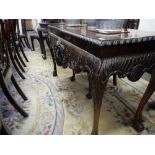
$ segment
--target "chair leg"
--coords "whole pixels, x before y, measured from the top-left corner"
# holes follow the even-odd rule
[[[19,59],[23,65],[25,68],[26,66],[26,65],[22,58],[20,54],[17,46],[15,42],[14,44],[15,48],[15,51]]]
[[[32,50],[27,37],[24,37],[24,39],[25,43],[30,50]]]
[[[31,37],[31,40],[32,50],[35,51],[34,44],[34,38]]]
[[[29,62],[28,58],[27,58],[21,45],[20,43],[19,46],[19,47],[23,55],[23,56],[27,62]]]
[[[24,49],[25,47],[25,45],[21,37],[19,37],[19,39],[23,47]]]
[[[42,57],[44,58],[42,59],[46,59],[46,52],[44,42],[43,36],[41,31],[38,31],[39,39],[40,37],[40,41],[41,53],[44,55]]]
[[[16,55],[15,54],[14,58],[16,61],[19,67],[22,71],[22,72],[26,72],[25,71],[21,64]]]
[[[6,67],[3,73],[4,77],[6,75],[10,67],[10,63],[9,56],[7,50],[5,50],[6,58],[6,62],[7,60],[6,64],[7,62]]]
[[[117,84],[117,75],[115,73],[113,76],[113,85],[116,86]]]
[[[22,79],[25,79],[24,75],[22,74],[14,60],[12,60],[13,65],[15,68],[17,72]]]
[[[22,74],[14,60],[12,60],[13,65],[15,68],[17,72],[22,79],[25,79],[24,75]]]
[[[12,73],[11,80],[15,87],[18,92],[25,101],[28,100],[28,99],[20,87],[16,81],[16,80],[13,75]]]
[[[42,49],[42,43],[41,39],[38,39],[39,45],[40,45],[41,53],[42,54],[43,54]]]
[[[8,90],[3,78],[3,76],[0,70],[0,84],[3,91],[5,95],[14,108],[24,117],[28,117],[28,114],[18,105],[14,99],[14,97],[13,99],[9,91]]]
[[[15,61],[11,50],[10,45],[8,46],[8,50],[10,57],[10,58],[12,62],[12,63],[20,77],[23,79],[25,79],[24,75],[22,74],[17,65]]]
[[[47,46],[50,47],[50,44],[48,39],[45,39]]]
[[[10,65],[11,64],[7,63],[6,67],[3,73],[3,74],[5,77],[10,67]]]

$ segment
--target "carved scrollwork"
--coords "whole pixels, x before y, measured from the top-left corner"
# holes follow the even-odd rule
[[[114,73],[118,75],[118,77],[122,78],[127,77],[129,80],[134,82],[139,80],[145,72],[151,72],[152,70],[155,66],[155,52],[150,52],[152,53],[143,54],[139,55],[119,57],[105,60],[103,62],[105,69],[106,75],[112,74]]]
[[[76,61],[72,56],[72,59],[68,51],[66,50],[68,49],[65,49],[64,45],[59,41],[58,40],[54,46],[54,52],[56,61],[58,65],[64,67],[62,68],[66,68],[68,67],[74,70],[75,73],[80,73],[78,72],[82,71],[82,67],[81,66],[78,62],[79,61]]]
[[[116,56],[118,57],[99,59],[98,61],[98,58],[83,50],[74,46],[71,44],[58,41],[57,41],[54,47],[55,58],[57,62],[57,64],[66,68],[68,67],[74,70],[75,74],[83,70],[86,65],[90,68],[90,74],[99,74],[96,72],[102,72],[104,78],[116,73],[120,78],[122,78],[126,77],[131,81],[135,81],[139,80],[142,76],[144,72],[151,72],[152,69],[155,65],[155,51],[148,51],[148,53],[144,53],[136,55]],[[147,41],[153,39],[153,37],[147,37]],[[96,66],[100,66],[100,63],[102,64],[101,66],[101,70]],[[75,50],[76,48],[76,52],[70,52]],[[97,62],[99,65],[96,65]]]
[[[56,45],[54,45],[55,58],[58,65],[64,67],[62,68],[67,68],[68,66],[68,58],[69,60],[67,52],[65,50],[63,45],[57,41]]]
[[[132,71],[127,74],[127,77],[129,80],[135,82],[133,81],[138,81],[142,76],[144,74],[145,70],[149,71],[153,70],[152,69],[155,65],[155,64],[154,64],[149,67],[150,66],[146,66],[139,64],[134,67],[132,68],[134,69],[130,70]]]

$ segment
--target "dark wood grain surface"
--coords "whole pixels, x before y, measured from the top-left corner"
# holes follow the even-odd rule
[[[128,29],[130,33],[126,33],[111,35],[107,35],[99,33],[97,33],[92,30],[88,28],[84,25],[83,26],[79,26],[75,27],[67,26],[64,24],[51,24],[47,26],[50,28],[55,28],[56,30],[56,28],[60,29],[64,32],[68,33],[68,31],[73,33],[72,35],[79,37],[77,36],[79,35],[84,36],[88,38],[95,39],[102,42],[102,40],[106,41],[107,40],[125,39],[138,38],[151,36],[155,36],[155,32],[143,31],[131,29]],[[102,39],[100,39],[101,37]]]

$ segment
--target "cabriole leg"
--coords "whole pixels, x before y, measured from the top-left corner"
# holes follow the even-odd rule
[[[94,115],[93,126],[92,133],[90,134],[97,135],[98,133],[98,128],[99,122],[100,112],[102,104],[102,100],[104,92],[106,88],[107,82],[106,78],[104,79],[100,79],[102,78],[98,76],[97,76],[93,79],[93,83],[92,83],[93,85],[92,90],[93,90],[92,94],[93,98],[94,110]],[[105,81],[103,82],[102,80],[103,80]]]
[[[143,96],[141,100],[137,109],[133,123],[133,126],[137,132],[139,132],[143,130],[144,128],[143,124],[142,123],[142,112],[144,108],[144,107],[147,103],[151,96],[155,90],[155,68],[152,72],[152,73],[149,83]]]

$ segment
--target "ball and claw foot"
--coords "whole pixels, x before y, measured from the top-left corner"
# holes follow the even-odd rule
[[[92,99],[92,97],[91,93],[88,92],[88,94],[86,94],[86,96],[88,99]]]
[[[141,121],[139,121],[133,120],[132,124],[133,122],[133,128],[138,132],[140,132],[144,130],[145,129],[144,126]]]
[[[75,81],[75,77],[73,76],[71,77],[70,78],[71,81]]]
[[[56,77],[57,76],[57,72],[55,71],[53,71],[53,77]]]

